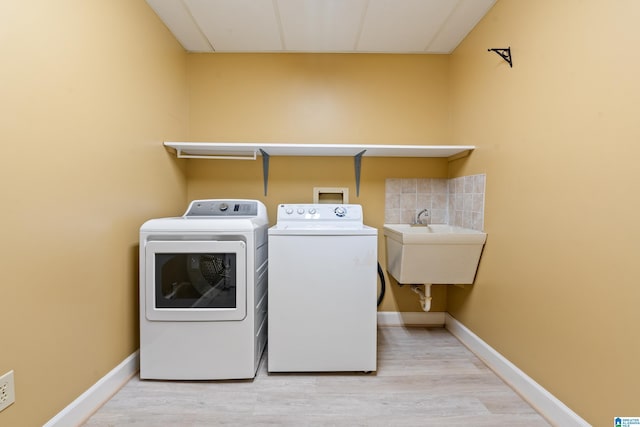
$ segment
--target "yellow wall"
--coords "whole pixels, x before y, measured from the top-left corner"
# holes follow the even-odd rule
[[[380,144],[445,144],[449,142],[448,85],[448,56],[428,55],[272,54],[189,54],[190,139],[196,141]],[[398,159],[363,157],[360,196],[356,198],[354,164],[353,158],[294,158],[272,156],[270,163],[268,196],[263,194],[261,157],[256,161],[188,160],[188,198],[244,197],[262,200],[267,206],[271,222],[275,223],[277,203],[312,203],[313,187],[349,187],[350,203],[363,204],[365,223],[381,230],[384,223],[384,191],[386,178],[446,177],[448,165],[446,159]],[[387,278],[387,295],[380,309],[384,311],[420,311],[419,300],[407,287],[399,288]],[[444,311],[445,287],[435,287],[433,311]],[[380,262],[384,266],[384,235],[379,231]]]
[[[487,172],[485,223],[488,238],[475,285],[466,289],[450,288],[448,295],[449,312],[594,426],[611,426],[613,417],[639,415],[640,345],[638,338],[640,287],[640,225],[636,213],[640,206],[637,194],[640,130],[638,114],[640,59],[638,55],[640,2],[632,0],[540,0],[534,1],[500,0],[451,57],[452,143],[478,145],[471,157],[452,163],[451,176]],[[487,48],[512,47],[513,69]]]
[[[233,54],[187,55],[142,0],[0,2],[1,88],[0,115],[3,242],[0,289],[4,323],[0,353],[0,374],[15,369],[17,402],[0,414],[0,425],[39,425],[49,419],[137,348],[137,228],[146,218],[181,214],[189,198],[242,197],[264,200],[274,223],[277,202],[311,202],[313,186],[348,186],[352,202],[364,205],[366,223],[380,229],[384,222],[384,178],[440,177],[487,173],[485,228],[489,235],[476,283],[471,287],[436,290],[434,310],[447,310],[592,424],[609,425],[613,416],[640,414],[637,394],[640,348],[636,333],[640,315],[634,304],[640,300],[638,252],[640,227],[634,216],[640,202],[634,197],[635,169],[640,153],[636,100],[640,99],[637,20],[640,4],[634,0],[540,0],[532,2],[501,0],[451,57],[410,55],[253,55]],[[448,164],[444,159],[363,159],[361,196],[356,198],[352,160],[348,158],[272,158],[268,197],[262,194],[261,161],[177,161],[159,146],[162,139],[211,141],[392,144],[470,144],[479,146],[470,157]],[[381,310],[419,311],[417,297],[391,283]],[[512,46],[514,69],[486,48]],[[384,243],[380,232],[380,260],[384,264]]]
[[[186,54],[143,0],[63,1],[0,1],[0,142],[2,150],[0,219],[3,223],[0,292],[1,317],[0,374],[15,370],[16,403],[0,413],[0,426],[31,426],[42,425],[137,349],[137,243],[139,226],[147,218],[173,214],[186,205],[186,177],[175,159],[161,148],[161,140],[187,137]]]

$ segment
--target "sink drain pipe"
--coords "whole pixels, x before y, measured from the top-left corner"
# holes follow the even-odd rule
[[[421,285],[415,284],[410,286],[412,291],[419,295],[421,306],[424,312],[429,312],[431,308],[431,299],[432,301],[431,292],[431,284],[425,284]]]

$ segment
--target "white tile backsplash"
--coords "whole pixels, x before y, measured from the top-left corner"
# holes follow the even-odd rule
[[[484,209],[486,174],[479,174],[449,179],[435,178],[400,179],[396,178],[387,179],[385,183],[385,223],[410,223],[414,221],[417,212],[425,208],[430,210],[431,218],[431,223],[446,224],[480,230],[484,229]]]

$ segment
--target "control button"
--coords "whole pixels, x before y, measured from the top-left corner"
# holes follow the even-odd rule
[[[334,211],[337,216],[339,217],[343,217],[345,216],[347,211],[345,207],[339,206],[337,207],[336,207]]]
[[[227,210],[229,206],[225,203],[223,203],[219,206],[219,210],[224,212],[225,211]]]
[[[310,208],[309,210],[309,214],[314,215],[316,214],[317,210],[314,208]]]
[[[297,211],[297,213],[301,215],[305,213],[303,212],[305,212],[303,208],[298,208]]]
[[[291,208],[286,208],[285,211],[286,214],[290,215],[292,214],[294,210]]]

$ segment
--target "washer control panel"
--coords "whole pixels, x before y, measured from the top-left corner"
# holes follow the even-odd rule
[[[314,221],[339,221],[362,222],[363,215],[361,205],[349,204],[279,204],[277,214],[278,222],[299,221],[313,222]]]
[[[191,202],[187,210],[183,216],[186,217],[218,217],[222,216],[229,217],[253,217],[258,215],[258,204],[256,201],[244,200],[226,200],[210,199],[208,200],[195,200]]]

